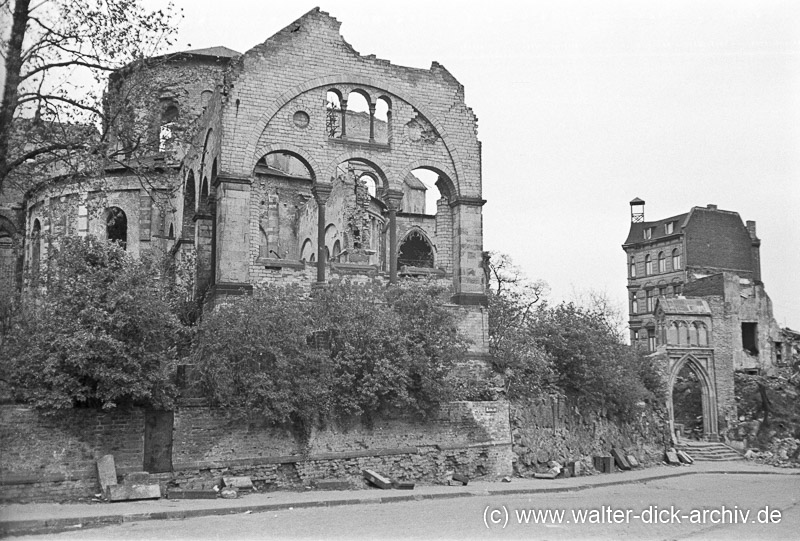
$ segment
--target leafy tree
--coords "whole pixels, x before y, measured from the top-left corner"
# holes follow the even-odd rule
[[[11,328],[0,351],[3,372],[17,398],[38,408],[56,410],[81,405],[109,409],[120,405],[139,404],[162,408],[170,406],[175,393],[173,378],[178,345],[187,341],[187,332],[171,310],[176,293],[159,272],[159,262],[146,254],[137,260],[117,245],[90,237],[64,237],[59,248],[54,248],[37,287],[33,287],[24,295],[21,310],[13,317]]]
[[[530,319],[535,313],[535,306],[542,301],[548,290],[548,285],[542,281],[530,281],[508,255],[491,252],[488,266],[489,286],[487,292],[489,303],[489,344],[495,370],[503,376],[505,383],[505,393],[511,399],[529,397],[557,392],[551,384],[552,370],[550,361],[538,346],[531,332]]]
[[[109,73],[154,54],[159,47],[170,45],[174,31],[172,5],[163,10],[147,11],[135,0],[56,0],[31,4],[30,0],[0,0],[0,20],[11,19],[11,35],[0,43],[5,60],[5,83],[0,115],[0,193],[8,180],[14,180],[22,190],[28,188],[26,182],[48,176],[82,174],[95,158],[108,156],[108,129],[115,121],[108,115],[119,110],[103,103],[104,82]]]
[[[489,314],[490,346],[494,369],[504,377],[506,396],[512,400],[525,400],[544,395],[560,394],[574,398],[577,403],[623,416],[630,414],[643,401],[655,402],[664,398],[664,381],[656,362],[625,344],[620,327],[620,313],[603,293],[589,292],[580,296],[582,306],[567,302],[552,307],[542,300],[548,286],[542,281],[531,282],[507,255],[494,254],[489,263]]]
[[[563,303],[554,307],[540,306],[531,322],[531,331],[538,347],[543,350],[551,361],[555,377],[554,382],[564,393],[593,408],[605,408],[610,412],[624,417],[632,413],[638,403],[663,399],[663,381],[656,371],[656,366],[638,350],[623,343],[617,333],[608,326],[605,314],[580,308],[571,303]]]

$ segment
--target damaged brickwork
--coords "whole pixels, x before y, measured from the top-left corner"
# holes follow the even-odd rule
[[[355,421],[343,426],[314,430],[307,448],[300,447],[290,431],[251,420],[232,419],[218,409],[205,406],[176,408],[172,430],[172,471],[155,475],[164,488],[201,486],[217,480],[223,475],[248,475],[262,488],[296,489],[323,480],[339,480],[361,487],[361,469],[370,468],[398,479],[426,483],[440,483],[448,472],[456,471],[472,477],[497,478],[511,473],[511,445],[507,403],[502,402],[456,402],[443,405],[435,417],[423,421],[409,418],[378,419],[368,428]],[[88,409],[66,411],[59,417],[46,417],[28,408],[0,405],[0,481],[4,501],[64,501],[90,497],[98,492],[95,460],[107,454],[114,454],[118,475],[142,470],[146,459],[145,412],[137,409],[104,413]]]

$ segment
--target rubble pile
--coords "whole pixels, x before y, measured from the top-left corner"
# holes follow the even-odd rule
[[[789,437],[784,438],[773,438],[766,450],[750,449],[745,453],[744,457],[749,460],[778,467],[787,468],[800,468],[800,454],[798,454],[798,447],[800,447],[800,439]]]

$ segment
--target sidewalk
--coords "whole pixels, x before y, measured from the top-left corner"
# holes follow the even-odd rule
[[[800,469],[784,469],[738,461],[725,462],[698,462],[690,466],[656,466],[651,468],[608,474],[549,480],[513,478],[511,483],[476,481],[460,487],[437,485],[419,486],[412,490],[392,490],[366,489],[343,491],[314,491],[298,492],[282,491],[248,494],[236,499],[192,500],[172,500],[166,499],[111,503],[56,504],[16,504],[0,505],[0,536],[51,532],[145,520],[176,519],[215,515],[282,510],[291,508],[388,503],[431,499],[494,495],[508,495],[576,491],[605,486],[645,482],[666,478],[698,474],[755,474],[800,475]]]

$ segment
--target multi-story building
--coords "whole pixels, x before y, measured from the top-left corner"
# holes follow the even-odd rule
[[[643,200],[637,198],[631,201],[631,226],[625,245],[628,281],[631,342],[652,351],[666,368],[670,390],[677,381],[682,370],[687,367],[695,374],[702,394],[703,439],[714,440],[724,438],[726,430],[737,415],[733,377],[736,371],[771,373],[780,362],[785,338],[773,317],[772,303],[761,282],[759,244],[754,221],[743,222],[737,213],[718,209],[716,205],[693,208],[687,213],[655,221],[645,221]],[[669,411],[674,415],[670,392]]]
[[[756,224],[753,220],[743,223],[738,213],[718,209],[716,205],[694,207],[687,213],[654,221],[646,221],[644,215],[644,201],[637,198],[631,201],[631,225],[627,239],[623,245],[627,258],[629,323],[632,343],[640,343],[652,351],[656,350],[657,340],[654,313],[656,298],[680,296],[686,283],[724,272],[734,273],[740,278],[760,284],[760,241],[756,235]]]

